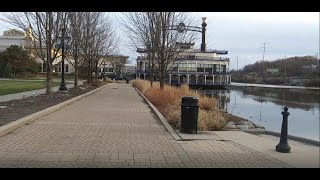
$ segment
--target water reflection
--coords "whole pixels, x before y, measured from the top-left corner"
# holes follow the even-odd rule
[[[229,89],[242,93],[242,96],[249,96],[253,98],[255,100],[259,102],[261,101],[265,102],[266,101],[274,103],[282,106],[285,104],[287,107],[292,108],[298,108],[303,109],[308,111],[316,106],[319,106],[319,102],[320,92],[319,90],[312,90],[290,89],[283,89],[273,88],[251,87],[244,87],[230,86]]]
[[[229,86],[227,90],[203,90],[198,92],[205,94],[210,97],[214,97],[219,99],[218,108],[222,109],[234,115],[248,119],[263,126],[268,130],[280,132],[282,120],[281,112],[283,111],[284,105],[288,107],[290,112],[289,121],[289,134],[314,139],[319,140],[319,106],[320,90],[287,89],[254,87]]]

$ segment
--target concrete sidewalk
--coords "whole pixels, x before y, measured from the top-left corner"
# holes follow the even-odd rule
[[[262,153],[235,141],[222,141],[218,138],[214,139],[182,141],[175,141],[134,88],[129,84],[120,84],[112,83],[98,91],[48,115],[42,117],[5,135],[0,138],[0,167],[293,167],[288,164],[267,154]],[[223,139],[227,139],[222,134],[216,134]]]

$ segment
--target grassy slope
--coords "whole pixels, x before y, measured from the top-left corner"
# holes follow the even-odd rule
[[[32,90],[45,88],[45,81],[28,81],[10,80],[0,80],[0,95],[10,94],[15,93],[21,92],[28,91]],[[54,81],[53,86],[57,86],[61,83],[57,82],[55,82]]]

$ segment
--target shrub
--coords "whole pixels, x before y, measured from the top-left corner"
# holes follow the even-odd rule
[[[104,83],[100,81],[96,80],[97,81],[93,81],[91,84],[91,85],[96,87],[100,87],[105,84],[106,83]]]
[[[144,94],[145,91],[150,87],[150,83],[147,81],[136,79],[138,80],[132,80],[131,83],[132,85],[138,89],[140,89],[138,90]]]
[[[222,114],[224,112],[216,109],[218,100],[206,96],[202,96],[189,89],[188,85],[184,85],[177,87],[166,85],[162,91],[158,82],[154,82],[152,88],[149,81],[141,80],[133,80],[131,83],[144,94],[149,101],[154,104],[157,108],[166,118],[168,122],[171,126],[175,128],[179,128],[181,123],[181,110],[180,105],[182,97],[187,96],[194,96],[198,97],[199,101],[199,115],[198,119],[199,123],[198,129],[208,131],[216,130],[220,130],[224,127],[226,119]]]
[[[216,99],[210,98],[206,96],[201,96],[199,100],[199,105],[200,109],[207,110],[213,110],[218,102],[217,101]]]
[[[200,108],[199,112],[198,123],[198,129],[204,131],[215,131],[220,130],[224,127],[226,122],[225,117],[221,114],[224,113],[220,110],[215,109],[213,110],[208,111],[206,110],[201,110]]]

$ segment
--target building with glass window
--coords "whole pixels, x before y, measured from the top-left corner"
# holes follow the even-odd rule
[[[181,48],[186,49],[180,59],[173,62],[173,64],[169,65],[169,70],[167,74],[166,81],[169,84],[174,84],[178,85],[182,84],[195,85],[220,85],[230,84],[231,80],[231,76],[229,73],[229,58],[222,56],[228,54],[228,50],[221,50],[207,49],[203,50],[194,48],[194,43],[176,43]],[[150,75],[150,69],[148,66],[148,59],[143,55],[137,57],[137,73],[136,78],[141,79],[149,79]],[[142,53],[142,54],[147,51],[138,47],[137,52]]]

